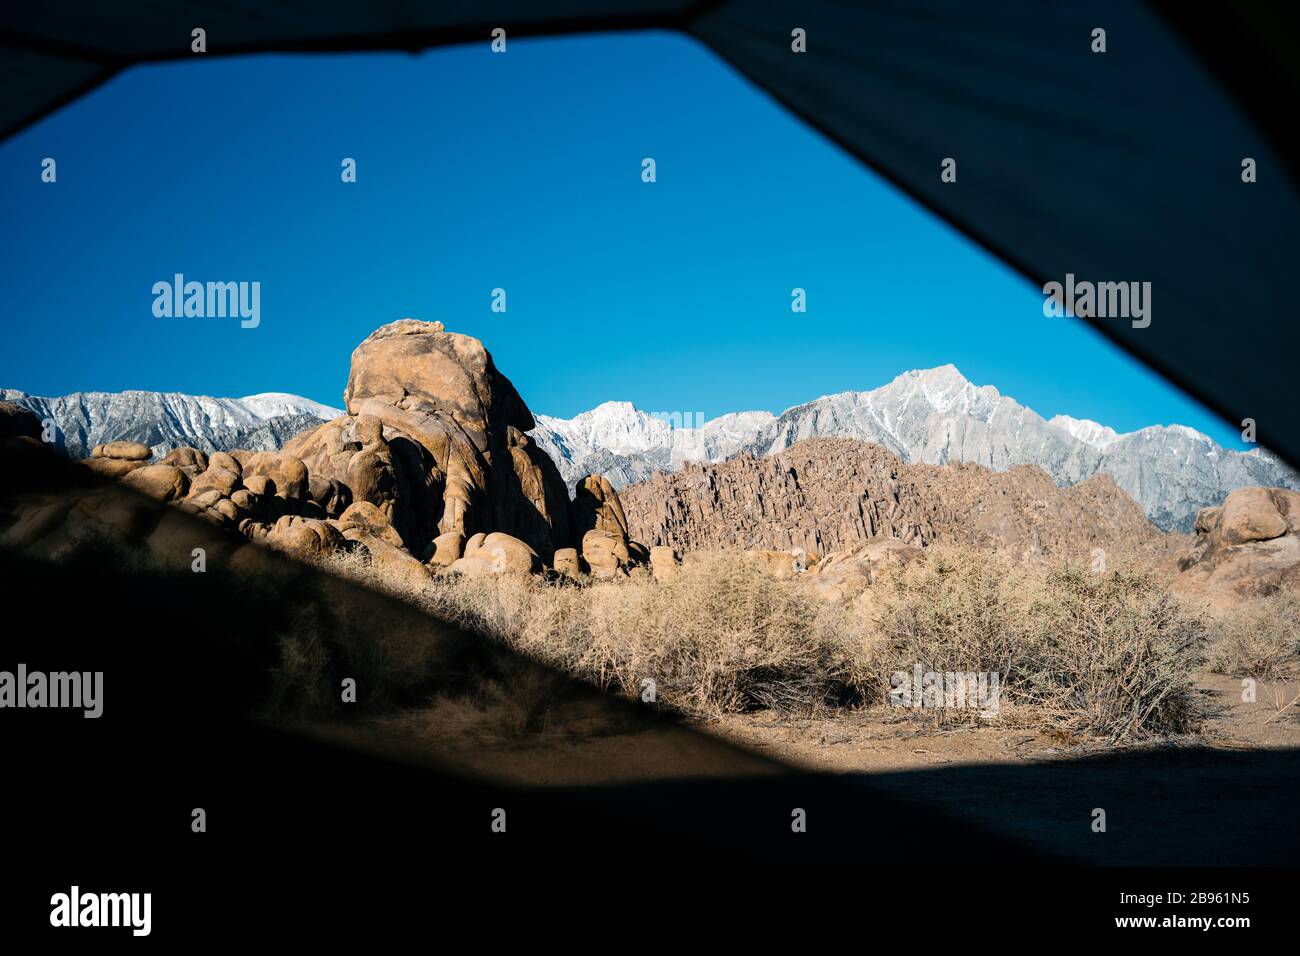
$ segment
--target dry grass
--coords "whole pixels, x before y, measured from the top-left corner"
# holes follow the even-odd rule
[[[738,557],[721,556],[687,567],[674,579],[657,583],[642,571],[623,581],[594,582],[585,587],[563,587],[520,576],[446,578],[432,584],[415,598],[426,610],[496,637],[528,655],[621,694],[642,699],[653,680],[656,699],[694,715],[714,715],[757,708],[809,711],[840,703],[853,694],[854,662],[860,652],[844,622],[845,612],[821,602],[797,581],[776,581],[756,573]]]
[[[1165,591],[1151,574],[1120,568],[1101,575],[1067,563],[1044,571],[1020,567],[1002,558],[953,549],[937,549],[924,560],[899,571],[884,585],[878,622],[887,642],[877,655],[892,658],[893,670],[908,670],[914,661],[925,670],[999,673],[1002,705],[1018,710],[1018,716],[1070,733],[1117,741],[1196,731],[1203,713],[1189,677],[1199,662],[1205,621]],[[970,711],[940,715],[961,718]]]
[[[1013,718],[1112,741],[1193,732],[1202,713],[1189,676],[1199,662],[1205,621],[1163,590],[1151,575],[1122,569],[1099,576],[1069,565],[1036,572],[987,554],[935,548],[924,560],[897,570],[875,585],[865,599],[846,605],[824,602],[805,581],[771,579],[735,555],[719,555],[684,566],[676,577],[658,583],[642,571],[623,581],[595,581],[579,588],[522,576],[447,577],[416,588],[395,586],[403,598],[438,617],[465,625],[545,663],[628,697],[642,698],[651,679],[658,702],[704,717],[763,708],[804,713],[888,702],[891,675],[919,664],[924,670],[999,673],[1003,706],[1011,705]],[[972,719],[972,711],[950,712],[925,712],[939,720]],[[376,574],[352,567],[349,574]]]
[[[1216,636],[1208,652],[1208,665],[1215,672],[1236,677],[1248,677],[1260,680],[1287,680],[1300,676],[1300,595],[1287,591],[1265,597],[1252,599],[1231,610],[1215,613]]]

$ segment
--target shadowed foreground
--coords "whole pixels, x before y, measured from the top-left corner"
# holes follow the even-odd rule
[[[1297,854],[1291,799],[1300,763],[1297,753],[1126,755],[1033,768],[995,767],[848,778],[799,772],[694,729],[674,716],[611,697],[496,644],[355,584],[266,552],[263,582],[226,573],[216,560],[205,574],[132,561],[92,537],[57,560],[4,548],[0,568],[11,611],[3,668],[104,671],[104,716],[88,721],[77,711],[6,711],[7,812],[13,821],[5,849],[31,865],[6,899],[6,925],[42,926],[50,897],[70,884],[154,891],[158,928],[199,925],[214,903],[194,890],[220,883],[265,904],[302,894],[328,909],[313,889],[320,879],[395,893],[409,865],[449,874],[466,864],[508,874],[510,864],[662,865],[688,860],[720,866],[807,862],[883,867],[957,857],[980,872],[1050,862],[1217,864],[1295,862]],[[277,678],[285,643],[311,612],[312,627],[341,634],[363,621],[389,665],[420,666],[424,678],[375,692],[374,701],[302,735]],[[500,742],[463,761],[464,746],[420,749],[384,736],[384,716],[441,706],[474,711],[476,732],[489,728]],[[527,752],[557,755],[545,786],[509,785],[511,765]],[[106,489],[57,467],[40,479],[39,494],[79,496]],[[229,552],[221,530],[194,522],[215,556]],[[1110,832],[1097,837],[1087,827],[1094,805],[1107,809]],[[191,833],[191,810],[206,810],[207,833]],[[793,809],[807,812],[807,833],[791,832]],[[492,812],[506,810],[507,833],[491,831]],[[552,714],[539,731],[529,716],[540,707]],[[131,507],[166,507],[134,498]]]

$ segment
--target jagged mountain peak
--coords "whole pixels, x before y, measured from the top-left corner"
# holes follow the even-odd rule
[[[991,385],[975,385],[952,363],[902,373],[877,389],[829,394],[774,415],[759,411],[716,418],[698,430],[639,429],[636,442],[609,440],[580,424],[581,420],[543,419],[534,436],[554,458],[569,483],[587,472],[602,472],[617,486],[643,479],[655,471],[673,471],[684,461],[718,462],[745,450],[757,458],[777,454],[804,439],[823,437],[852,438],[881,445],[907,463],[969,462],[1002,471],[1017,465],[1039,465],[1063,488],[1103,473],[1141,504],[1151,520],[1167,530],[1189,530],[1200,507],[1219,503],[1232,488],[1254,485],[1300,488],[1300,477],[1264,451],[1240,452],[1224,449],[1200,432],[1182,425],[1156,425],[1126,433],[1087,419],[1058,414],[1049,421]]]
[[[298,431],[339,415],[341,411],[289,393],[262,393],[237,399],[137,390],[114,392],[85,391],[54,397],[35,396],[16,390],[0,389],[0,400],[13,401],[31,410],[40,419],[54,421],[58,443],[72,457],[86,457],[95,445],[117,440],[139,441],[149,445],[158,456],[185,444],[211,452],[240,446],[252,450],[273,450]]]
[[[1047,424],[1064,430],[1073,437],[1094,448],[1101,449],[1123,436],[1114,429],[1091,420],[1075,418],[1071,416],[1059,414],[1048,420]]]

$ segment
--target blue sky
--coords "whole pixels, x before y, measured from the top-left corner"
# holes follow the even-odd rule
[[[627,400],[648,411],[717,413],[762,408],[774,411],[840,390],[876,388],[902,371],[952,362],[976,384],[991,384],[1048,417],[1060,413],[1095,419],[1124,431],[1150,424],[1186,423],[1240,449],[1238,432],[1072,319],[1045,319],[1037,289],[810,130],[693,41],[674,34],[641,33],[520,41],[498,56],[482,44],[411,55],[258,56],[136,68],[0,146],[0,211],[9,240],[0,271],[7,315],[0,385],[43,395],[135,388],[228,396],[283,390],[339,406],[351,351],[374,327],[409,315],[481,338],[534,411],[567,417],[607,400]],[[199,281],[261,281],[261,325],[247,330],[231,319],[154,318],[152,285],[179,272]],[[357,159],[358,182],[340,182],[341,158]],[[40,182],[41,160],[58,161],[58,183]],[[794,287],[807,289],[808,312],[789,310]],[[656,159],[658,182],[641,182],[641,159]],[[508,312],[491,312],[491,290],[506,289]]]

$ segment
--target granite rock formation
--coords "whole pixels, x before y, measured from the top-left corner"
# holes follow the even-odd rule
[[[1020,558],[1085,557],[1096,547],[1125,553],[1162,549],[1164,536],[1145,517],[1141,508],[1104,474],[1062,489],[1040,468],[1019,465],[1001,473],[978,465],[908,465],[881,446],[850,439],[805,440],[778,454],[760,459],[746,453],[726,462],[709,465],[689,464],[676,474],[655,474],[648,481],[624,488],[620,495],[631,536],[654,546],[669,546],[680,552],[726,548],[789,550],[798,548],[815,555],[851,550],[874,538],[894,538],[915,548],[941,542],[1002,550]]]
[[[1214,607],[1229,607],[1247,598],[1266,595],[1282,589],[1300,590],[1300,492],[1277,488],[1251,487],[1232,491],[1221,505],[1203,509],[1197,516],[1195,543],[1177,560],[1181,573],[1173,584],[1173,591],[1201,599]]]

